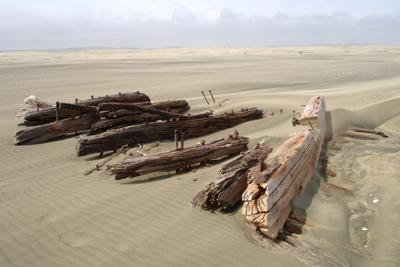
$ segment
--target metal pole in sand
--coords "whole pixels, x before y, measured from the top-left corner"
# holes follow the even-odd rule
[[[209,103],[208,99],[207,99],[205,94],[204,91],[201,91],[202,94],[207,104],[209,105]]]
[[[217,103],[216,102],[213,95],[211,90],[209,90],[209,92],[213,101],[213,103]]]

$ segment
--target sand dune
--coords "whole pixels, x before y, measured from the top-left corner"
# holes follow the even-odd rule
[[[319,190],[326,177],[319,173],[315,174],[304,197],[296,200],[297,207],[305,209],[311,226],[305,226],[305,233],[299,237],[330,252],[353,266],[395,266],[400,264],[400,241],[398,220],[400,216],[399,158],[400,78],[400,47],[345,46],[335,47],[240,48],[232,49],[105,50],[58,52],[0,52],[0,144],[2,152],[0,158],[0,266],[271,266],[300,266],[298,260],[279,251],[262,249],[252,242],[243,218],[240,214],[230,215],[212,214],[191,208],[190,203],[194,195],[216,176],[219,165],[180,175],[127,184],[117,183],[105,173],[96,173],[83,177],[82,172],[96,164],[96,159],[76,157],[74,151],[75,139],[69,139],[32,146],[13,146],[13,135],[19,128],[14,116],[26,96],[34,94],[51,102],[58,100],[69,101],[121,91],[139,90],[148,93],[154,100],[187,98],[193,113],[211,108],[217,113],[246,106],[257,106],[276,115],[237,126],[239,133],[252,138],[251,145],[261,139],[274,148],[291,133],[297,130],[291,126],[292,111],[300,112],[309,97],[317,94],[325,96],[333,140],[348,126],[380,128],[391,133],[391,138],[379,141],[354,141],[344,144],[341,151],[333,153],[328,163],[337,173],[337,177],[329,177],[328,182],[354,190],[352,197],[332,190],[329,195]],[[200,92],[206,89],[213,89],[219,105],[206,106]],[[163,142],[159,145],[150,152],[162,151],[174,147],[170,142]],[[230,129],[206,136],[207,140],[227,136]],[[370,254],[370,260],[358,255],[357,250]],[[371,194],[381,200],[376,204],[371,203]],[[349,213],[350,209],[357,209],[360,213]],[[188,141],[195,144],[201,138]],[[359,230],[365,225],[369,231]],[[284,115],[278,114],[282,107]]]

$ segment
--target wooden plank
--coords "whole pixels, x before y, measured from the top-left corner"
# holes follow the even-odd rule
[[[205,163],[239,154],[241,152],[247,150],[248,138],[236,136],[236,138],[232,137],[215,141],[210,143],[191,146],[183,149],[166,152],[140,157],[134,157],[126,159],[120,163],[116,164],[110,166],[110,171],[115,175],[115,179],[118,180],[129,177],[133,177],[155,172],[178,170],[192,166],[198,166]]]

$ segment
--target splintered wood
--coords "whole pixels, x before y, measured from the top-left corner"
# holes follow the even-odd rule
[[[199,206],[203,209],[213,211],[229,211],[236,207],[241,201],[242,194],[247,187],[249,178],[251,176],[251,172],[255,169],[259,168],[259,162],[264,160],[270,152],[269,148],[262,144],[258,144],[250,150],[242,154],[238,157],[222,167],[219,172],[219,177],[209,184],[200,192],[196,195],[192,202],[193,206]]]
[[[169,171],[173,171],[199,166],[206,163],[236,155],[247,149],[248,139],[244,137],[236,136],[231,136],[228,138],[215,141],[205,144],[201,144],[192,146],[182,149],[140,157],[135,157],[129,158],[120,163],[109,166],[111,173],[115,174],[115,179],[118,180],[129,177],[133,177],[155,172]]]
[[[242,196],[243,203],[242,212],[245,215],[248,222],[255,225],[262,233],[273,239],[275,239],[281,231],[288,217],[291,210],[291,202],[297,194],[302,194],[315,171],[319,158],[324,140],[325,132],[325,105],[323,96],[311,98],[299,120],[300,125],[308,125],[312,128],[295,134],[282,144],[269,158],[264,161],[264,169],[257,173],[253,173],[252,180]]]

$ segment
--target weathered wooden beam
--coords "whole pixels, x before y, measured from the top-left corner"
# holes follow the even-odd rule
[[[92,113],[87,113],[77,118],[69,118],[37,126],[28,127],[24,129],[17,132],[15,136],[15,145],[28,144],[33,144],[42,143],[56,138],[62,136],[78,132],[85,131],[89,130],[91,125],[96,119],[96,114]]]
[[[182,120],[157,122],[150,123],[146,125],[136,125],[115,129],[111,129],[105,132],[99,134],[79,137],[77,148],[77,152],[78,156],[107,151],[112,151],[124,145],[134,145],[138,143],[152,142],[158,140],[174,140],[174,130],[178,130],[185,133],[185,138],[191,138],[201,136],[224,129],[229,128],[244,122],[260,118],[263,116],[263,111],[253,108],[234,113],[229,113],[206,117]]]
[[[205,144],[196,145],[177,150],[145,156],[129,158],[120,163],[116,164],[110,166],[110,170],[115,176],[116,180],[143,175],[155,172],[161,172],[185,169],[189,167],[197,167],[202,164],[236,155],[247,149],[248,138],[242,137],[233,138],[232,136],[228,138],[215,141]]]
[[[56,119],[56,107],[50,107],[52,108],[47,108],[36,111],[28,112],[30,113],[25,114],[24,120],[24,125],[30,126],[35,125],[46,124],[44,123],[54,122]],[[62,119],[71,118],[89,112],[96,113],[96,108],[94,107],[81,105],[77,104],[63,103],[59,103],[58,115],[58,119]]]
[[[182,113],[183,113],[188,110],[189,110],[190,106],[186,100],[168,100],[166,101],[162,101],[152,103],[150,102],[133,103],[136,104],[135,105],[129,105],[132,103],[108,102],[106,102],[99,104],[100,110],[112,111],[121,110],[121,109],[126,110],[130,110],[142,112],[144,111],[140,110],[135,106],[136,105],[138,105],[142,106],[159,110],[168,111],[172,109],[182,109]]]
[[[128,126],[142,123],[147,122],[152,122],[157,121],[163,118],[156,114],[146,113],[139,113],[139,114],[124,116],[113,118],[107,119],[103,119],[99,120],[92,124],[91,131],[90,133],[92,134],[104,131],[117,126],[120,127],[124,127]],[[208,117],[213,113],[207,112],[198,114],[190,115],[186,115],[192,119],[199,118],[203,118]],[[178,113],[182,110],[174,110],[174,109],[170,111]]]
[[[178,113],[174,113],[169,111],[158,109],[152,105],[143,105],[131,103],[124,103],[106,102],[108,103],[103,103],[99,104],[99,107],[100,111],[105,110],[114,110],[119,109],[132,110],[136,110],[145,113],[153,114],[157,115],[161,118],[169,119],[173,119],[177,118],[182,119],[186,119],[190,117]]]
[[[264,161],[270,152],[271,150],[263,144],[258,144],[250,150],[242,154],[238,157],[222,167],[219,172],[219,177],[210,183],[201,191],[195,196],[192,202],[193,206],[200,206],[203,210],[218,211],[230,211],[240,203],[242,195],[248,185],[248,180],[254,168],[259,168],[259,163]]]
[[[109,102],[131,103],[148,102],[150,102],[150,98],[145,94],[138,91],[137,92],[129,93],[121,93],[112,95],[108,95],[100,97],[93,98],[81,101],[78,101],[78,104],[89,106],[97,106],[102,103]]]
[[[70,111],[76,111],[78,114],[89,113],[89,112],[96,113],[97,111],[96,107],[82,105],[80,104],[73,104],[60,102],[59,105],[59,111],[63,110]]]
[[[91,133],[95,133],[100,131],[104,131],[113,127],[122,125],[126,126],[145,122],[149,122],[156,121],[163,118],[157,114],[144,112],[126,103],[103,103],[99,105],[101,111],[102,110],[107,109],[109,111],[103,115],[101,112],[101,116],[107,117],[96,122],[92,126]],[[172,113],[180,114],[186,112],[190,107],[186,100],[174,100],[172,101],[165,101],[157,102],[152,104],[148,102],[143,103],[139,103],[136,105],[143,105],[154,109],[167,110]],[[124,114],[124,116],[120,115]]]
[[[307,105],[304,112],[299,119],[299,123],[303,125],[308,125],[312,128],[295,134],[286,141],[264,162],[267,167],[263,172],[253,174],[252,181],[242,196],[243,203],[242,213],[245,215],[248,222],[254,225],[264,234],[273,239],[277,237],[281,230],[291,210],[291,201],[297,194],[301,194],[305,189],[315,170],[318,162],[325,136],[325,106],[323,97],[313,97]],[[273,172],[267,170],[272,168]]]

